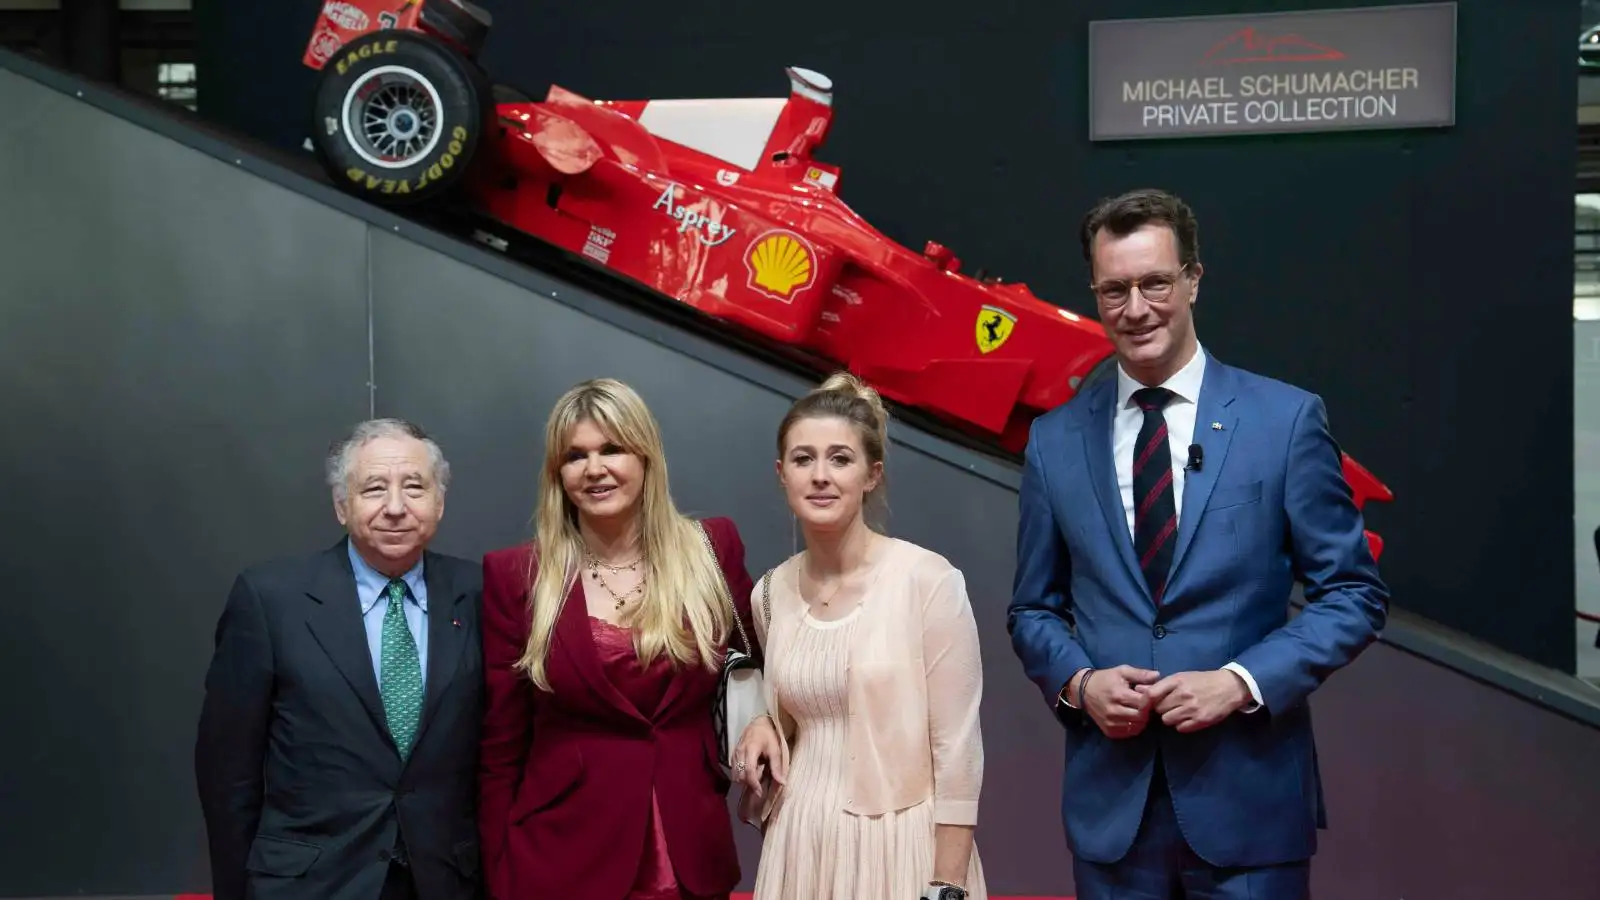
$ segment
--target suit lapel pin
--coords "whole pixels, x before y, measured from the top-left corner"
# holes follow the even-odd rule
[[[1211,428],[1216,431],[1220,431],[1223,430],[1223,425],[1219,422],[1211,422]]]
[[[460,619],[452,619],[452,626],[457,628],[461,627]]]

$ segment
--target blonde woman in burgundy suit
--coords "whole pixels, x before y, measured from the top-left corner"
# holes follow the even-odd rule
[[[843,372],[796,403],[779,427],[777,469],[790,507],[804,532],[806,549],[765,574],[753,597],[757,633],[764,648],[768,715],[748,726],[734,755],[735,777],[764,801],[765,837],[755,888],[755,900],[984,900],[987,888],[973,839],[984,767],[979,711],[982,683],[978,636],[962,573],[933,551],[875,532],[863,517],[868,502],[882,500],[887,415],[876,393]]]
[[[479,817],[486,881],[492,899],[555,898],[567,900],[724,900],[741,878],[725,797],[730,783],[719,762],[712,710],[735,605],[748,623],[751,583],[738,530],[727,518],[693,522],[673,507],[657,423],[636,393],[618,381],[605,379],[579,384],[559,400],[549,420],[534,543],[488,553],[484,560],[483,634],[488,701],[482,732]]]

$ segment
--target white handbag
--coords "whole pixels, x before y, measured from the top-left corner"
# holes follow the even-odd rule
[[[726,768],[731,768],[734,751],[746,727],[755,719],[767,713],[762,670],[754,654],[754,646],[742,622],[736,601],[732,607],[734,623],[743,649],[729,643],[722,667],[716,701],[713,706],[713,722],[717,737],[720,763]],[[701,534],[714,562],[718,560],[708,534],[701,524]],[[769,605],[763,602],[764,620]]]

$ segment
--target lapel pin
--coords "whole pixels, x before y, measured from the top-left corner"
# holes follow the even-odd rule
[[[460,619],[452,619],[452,626],[459,628],[461,625]]]
[[[1211,428],[1216,431],[1223,430],[1223,425],[1219,422],[1211,422]]]

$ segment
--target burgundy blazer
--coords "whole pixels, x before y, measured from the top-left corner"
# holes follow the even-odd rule
[[[531,620],[526,599],[533,560],[531,544],[491,552],[484,557],[482,629],[487,701],[481,736],[478,815],[484,874],[491,898],[560,897],[564,900],[621,900],[630,889],[646,846],[653,788],[673,867],[682,887],[699,896],[728,892],[738,885],[740,870],[726,798],[730,784],[719,763],[712,716],[719,676],[699,665],[676,668],[656,715],[646,719],[609,683],[594,645],[581,580],[574,585],[556,625],[546,666],[552,692],[543,692],[512,667],[523,651]],[[704,522],[746,631],[754,642],[749,599],[754,584],[745,566],[743,543],[732,520],[717,517]]]

